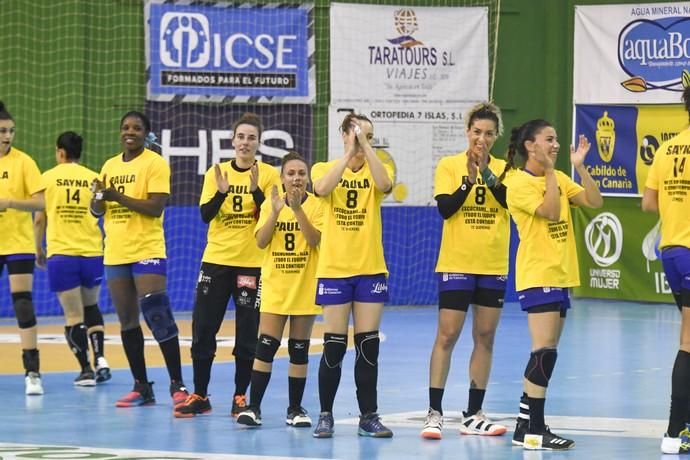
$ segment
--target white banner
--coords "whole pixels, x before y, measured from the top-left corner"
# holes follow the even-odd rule
[[[333,3],[330,10],[331,103],[340,106],[366,104],[404,107],[455,106],[488,98],[488,8],[404,7]]]
[[[408,108],[377,106],[364,106],[356,107],[356,112],[365,115],[374,123],[374,136],[372,144],[382,162],[392,165],[395,174],[393,191],[384,201],[384,205],[427,206],[436,204],[433,195],[435,168],[442,157],[463,151],[467,146],[465,131],[465,114],[475,102],[452,108],[429,107],[425,108]],[[339,126],[351,108],[345,108],[331,105],[329,109],[329,160],[337,159],[343,155],[344,150],[342,138],[339,132]]]
[[[574,45],[574,104],[605,103],[613,104],[666,103],[679,103],[684,84],[690,86],[690,2],[669,2],[649,4],[576,6]]]

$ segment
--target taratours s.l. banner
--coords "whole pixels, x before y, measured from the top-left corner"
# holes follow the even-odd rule
[[[642,196],[648,171],[658,147],[687,127],[688,122],[687,114],[681,105],[640,105],[636,106],[610,105],[577,105],[575,111],[575,135],[583,134],[590,140],[592,147],[586,159],[585,165],[603,194],[613,196]],[[581,177],[573,170],[574,179],[579,182]]]
[[[336,3],[332,3],[330,18],[331,103],[341,106],[364,104],[391,106],[451,106],[488,98],[488,8],[405,7]]]
[[[488,99],[488,8],[410,7],[333,3],[331,7],[331,98],[329,112],[329,159],[342,156],[342,140],[337,128],[350,110],[365,115],[374,123],[374,139],[377,155],[395,168],[395,183],[393,191],[385,200],[387,205],[425,206],[434,204],[433,189],[435,167],[441,157],[462,151],[466,146],[464,116],[472,105]]]
[[[161,101],[271,103],[313,103],[315,99],[313,4],[286,5],[241,5],[233,3],[211,5],[201,2],[158,0],[147,0],[144,4],[146,55],[148,76],[147,99]]]
[[[580,287],[573,289],[573,295],[583,297],[673,303],[673,298],[665,276],[660,257],[659,245],[660,237],[657,215],[641,213],[639,201],[626,198],[608,197],[602,209],[579,208],[575,210],[574,228],[576,236],[580,273]]]
[[[684,84],[690,84],[690,2],[667,2],[663,3],[619,5],[576,6],[575,15],[574,58],[574,104],[648,104],[679,103]]]

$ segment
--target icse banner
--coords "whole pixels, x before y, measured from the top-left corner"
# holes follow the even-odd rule
[[[402,7],[375,5],[332,3],[330,16],[331,103],[340,106],[363,104],[386,106],[450,107],[488,98],[488,8]]]
[[[653,105],[627,106],[605,105],[577,105],[575,109],[575,135],[583,134],[590,140],[592,147],[585,161],[586,167],[604,195],[617,196],[642,196],[648,171],[658,147],[687,127],[687,114],[681,105]],[[579,175],[573,170],[573,176],[576,181],[580,181]]]
[[[146,57],[148,75],[147,96],[148,100],[169,101],[174,99],[190,102],[303,103],[313,103],[315,99],[315,79],[312,4],[292,5],[255,5],[238,7],[238,4],[208,5],[180,1],[158,0],[146,0],[144,5]]]
[[[684,84],[690,86],[690,2],[666,2],[667,3],[586,6],[577,5],[575,11],[574,58],[574,91],[573,98],[575,104],[664,104],[679,103]]]

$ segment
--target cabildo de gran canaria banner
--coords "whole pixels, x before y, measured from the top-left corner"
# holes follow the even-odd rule
[[[690,2],[668,2],[664,3],[620,5],[576,6],[574,46],[574,104],[660,104],[679,103],[684,82],[690,85]]]
[[[575,134],[584,134],[592,142],[592,147],[586,159],[586,167],[604,195],[615,196],[642,196],[648,171],[657,148],[664,142],[675,136],[688,125],[687,113],[681,105],[635,105],[631,106],[601,105],[577,105],[575,111]],[[575,181],[580,181],[579,175],[573,171]]]

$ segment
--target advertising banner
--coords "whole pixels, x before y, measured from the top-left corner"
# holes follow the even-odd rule
[[[679,103],[683,87],[690,85],[690,2],[668,2],[664,3],[586,6],[580,5],[575,6],[574,62],[574,104],[606,103],[611,104],[660,104]]]
[[[244,112],[252,111],[261,117],[264,128],[257,157],[263,161],[278,167],[283,156],[290,150],[297,150],[311,163],[313,158],[312,135],[312,108],[308,105],[243,106],[231,105],[174,104],[148,101],[146,105],[146,113],[151,119],[153,131],[158,135],[162,155],[170,162],[172,173],[172,182],[171,205],[197,205],[205,172],[213,165],[234,157],[235,153],[231,144],[232,134],[231,126]]]
[[[364,105],[356,107],[356,113],[365,115],[373,122],[374,134],[372,145],[383,162],[391,164],[395,172],[393,192],[385,198],[384,205],[427,206],[436,206],[433,196],[434,178],[436,166],[442,157],[463,151],[467,146],[465,131],[465,114],[473,104],[453,108],[423,108],[407,109]],[[354,109],[330,105],[329,114],[329,161],[343,156],[343,142],[339,130],[339,126],[346,115]]]
[[[313,4],[293,5],[262,5],[240,6],[232,3],[213,5],[195,4],[179,1],[147,0],[145,4],[145,32],[148,79],[147,86],[147,99],[168,102],[176,98],[183,101],[196,101],[262,103],[313,103],[315,99],[314,37],[312,12]]]
[[[612,105],[577,105],[575,111],[575,135],[583,134],[590,140],[592,147],[585,160],[587,168],[603,194],[615,196],[639,196],[643,193],[647,173],[656,151],[660,144],[671,138],[687,127],[688,122],[687,114],[681,105],[616,106]],[[581,181],[578,175],[573,169],[573,176],[576,181]],[[560,152],[568,152],[564,145]]]
[[[402,7],[375,5],[332,3],[330,16],[331,94],[331,103],[340,107],[364,104],[387,106],[423,107],[456,106],[470,101],[485,100],[488,96],[488,8],[440,7]]]
[[[641,212],[639,200],[627,198],[608,198],[601,209],[578,208],[572,211],[577,214],[574,222],[579,262],[581,287],[573,289],[573,295],[583,297],[673,303],[673,299],[663,271],[658,246],[660,240],[658,221],[658,216]]]

